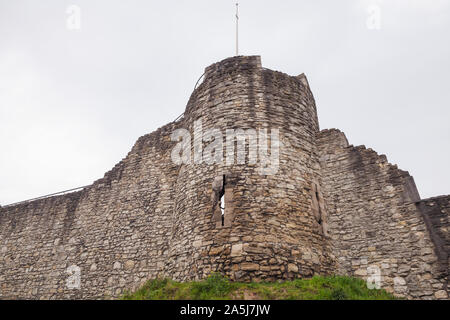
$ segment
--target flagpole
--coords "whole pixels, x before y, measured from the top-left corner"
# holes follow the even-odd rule
[[[239,5],[240,4],[236,3],[236,56],[240,55],[239,54]]]

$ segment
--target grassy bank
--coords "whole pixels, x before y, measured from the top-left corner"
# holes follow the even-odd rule
[[[204,280],[196,282],[180,283],[167,279],[161,280],[153,280],[149,281],[141,288],[133,293],[128,293],[124,295],[123,299],[128,300],[390,300],[395,298],[384,290],[369,290],[363,280],[354,278],[337,276],[329,277],[325,277],[317,276],[310,279],[300,279],[278,283],[242,283],[232,282],[218,274],[214,274]]]

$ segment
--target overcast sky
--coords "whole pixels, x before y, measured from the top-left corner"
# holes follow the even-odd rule
[[[40,1],[0,0],[0,205],[90,184],[101,177],[127,154],[139,136],[149,133],[173,120],[182,113],[197,80],[208,65],[234,55],[235,1],[217,0],[188,1],[50,0]],[[282,1],[242,0],[240,4],[240,53],[244,55],[261,55],[264,67],[295,75],[306,73],[316,99],[321,128],[338,128],[345,132],[351,144],[370,147],[413,175],[422,198],[450,193],[450,0],[327,0]],[[81,29],[77,29],[74,11],[67,11],[71,4],[81,9]],[[381,20],[377,19],[376,7],[380,9]]]

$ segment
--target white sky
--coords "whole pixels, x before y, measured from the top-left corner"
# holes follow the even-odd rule
[[[234,54],[234,1],[204,0],[190,1],[48,0],[44,1],[0,0],[0,205],[89,184],[101,177],[127,154],[139,136],[149,133],[173,120],[182,113],[195,84],[205,67]],[[345,132],[351,144],[362,144],[388,156],[388,160],[413,175],[422,198],[450,193],[450,85],[450,0],[329,0],[281,1],[241,0],[240,5],[240,48],[243,55],[262,55],[263,66],[293,75],[306,73],[316,99],[321,128],[338,128]],[[71,31],[66,26],[68,6],[73,4],[81,7],[81,30]],[[375,4],[381,8],[381,30],[367,29],[368,7]]]

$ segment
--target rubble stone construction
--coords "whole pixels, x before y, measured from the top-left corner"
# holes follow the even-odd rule
[[[119,297],[127,290],[136,289],[148,279],[166,277],[179,281],[199,280],[217,271],[236,281],[273,281],[324,275],[344,275],[362,277],[399,296],[411,299],[448,299],[450,195],[421,201],[412,176],[386,161],[386,157],[362,146],[350,146],[343,132],[335,129],[320,131],[314,99],[305,75],[293,76],[263,68],[259,56],[238,56],[207,67],[203,82],[194,90],[182,118],[140,138],[127,156],[102,178],[81,191],[0,208],[0,299],[106,299]],[[192,164],[176,165],[170,157],[176,143],[170,140],[174,130],[184,128],[193,132],[195,122],[200,119],[204,129],[263,128],[279,128],[281,142],[278,173],[271,175],[260,175],[258,165]],[[219,201],[223,196],[225,207],[223,219]]]

